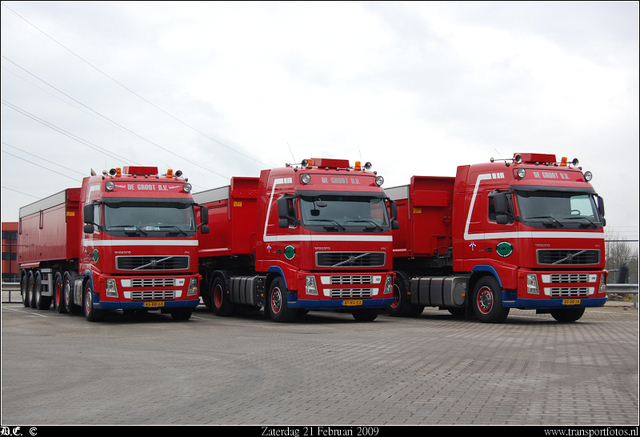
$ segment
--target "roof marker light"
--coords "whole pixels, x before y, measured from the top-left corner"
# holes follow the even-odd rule
[[[593,176],[591,171],[587,171],[584,173],[584,177],[586,182],[590,182],[592,180],[592,176]]]
[[[375,181],[377,186],[382,186],[384,182],[384,178],[381,176],[377,176]]]

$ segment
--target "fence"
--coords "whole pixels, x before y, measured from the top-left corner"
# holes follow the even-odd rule
[[[8,283],[2,282],[2,303],[21,303],[20,288],[20,283]],[[607,284],[607,290],[608,294],[633,294],[633,307],[637,309],[638,284]]]

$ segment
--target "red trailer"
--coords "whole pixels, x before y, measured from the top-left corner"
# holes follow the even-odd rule
[[[200,272],[204,279],[201,294],[203,301],[219,315],[230,315],[237,309],[258,309],[265,306],[265,312],[275,321],[292,321],[300,311],[317,310],[334,310],[351,312],[356,320],[374,321],[380,308],[387,308],[393,300],[392,246],[391,229],[395,222],[388,214],[389,202],[382,188],[383,179],[358,162],[352,168],[347,160],[333,159],[307,159],[300,165],[262,171],[259,178],[234,177],[228,186],[194,194],[194,199],[209,209],[211,233],[200,236]]]
[[[159,175],[157,167],[127,166],[84,178],[80,188],[70,188],[21,208],[19,214],[18,247],[18,263],[21,270],[21,292],[24,305],[45,310],[52,306],[60,312],[79,312],[81,308],[89,321],[100,321],[107,310],[141,311],[158,309],[170,313],[175,319],[188,319],[194,307],[198,305],[198,275],[196,207],[190,192],[191,186],[179,171]],[[202,216],[206,224],[206,208],[201,208]]]
[[[449,310],[453,314],[474,313],[482,322],[500,322],[506,318],[510,308],[533,309],[540,313],[549,313],[559,321],[574,321],[580,318],[586,308],[602,306],[606,301],[606,277],[604,249],[604,204],[589,182],[592,176],[590,172],[583,172],[576,159],[570,165],[564,157],[559,163],[553,154],[518,154],[503,163],[494,162],[483,164],[459,166],[455,177],[413,176],[409,185],[386,189],[388,196],[397,202],[399,227],[393,234],[395,282],[394,287],[395,300],[389,311],[392,315],[419,315],[425,306],[434,306]]]

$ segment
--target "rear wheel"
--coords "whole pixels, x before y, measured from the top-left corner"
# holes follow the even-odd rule
[[[63,279],[63,297],[65,309],[67,313],[75,314],[79,312],[79,309],[77,305],[75,305],[73,294],[75,275],[70,272],[65,272]]]
[[[29,290],[30,278],[31,272],[26,271],[22,274],[21,281],[21,296],[23,304],[26,308],[30,306],[30,294]]]
[[[408,285],[404,279],[398,274],[396,274],[393,286],[393,294],[394,300],[391,305],[387,310],[387,313],[392,316],[401,317],[417,317],[423,312],[424,306],[411,303],[408,291]]]
[[[553,318],[559,322],[566,323],[574,322],[581,318],[585,311],[585,308],[571,308],[567,309],[561,309],[549,311]]]
[[[35,307],[41,310],[48,310],[51,305],[51,297],[45,296],[42,295],[42,274],[39,270],[35,276],[35,286],[34,293],[35,303]]]
[[[228,316],[234,313],[234,304],[230,301],[224,279],[221,277],[216,277],[212,283],[210,289],[210,293],[211,307],[216,315],[221,316]]]
[[[296,310],[288,308],[287,301],[287,289],[282,278],[278,277],[272,281],[269,291],[269,296],[267,306],[267,311],[272,321],[279,322],[289,322],[294,320],[297,314]]]
[[[490,323],[499,323],[505,320],[509,312],[509,308],[502,307],[502,290],[496,279],[491,276],[485,276],[478,281],[475,287],[473,297],[473,309],[476,316],[481,322]]]
[[[57,272],[54,277],[54,305],[57,312],[62,313],[66,313],[66,308],[64,304],[63,287],[63,282],[61,273]]]

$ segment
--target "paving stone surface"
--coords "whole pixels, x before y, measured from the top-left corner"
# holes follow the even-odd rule
[[[392,318],[383,313],[372,323],[357,323],[348,313],[312,312],[287,325],[264,320],[262,312],[219,318],[200,306],[188,322],[174,322],[169,315],[154,313],[136,317],[113,314],[101,323],[88,323],[83,317],[25,308],[19,304],[2,304],[2,424],[41,425],[205,425],[210,424],[243,425],[558,425],[617,426],[638,424],[638,309],[618,303],[588,310],[577,323],[560,324],[550,316],[514,310],[503,324],[482,324],[473,319],[456,319],[447,312],[427,308],[419,318]]]

